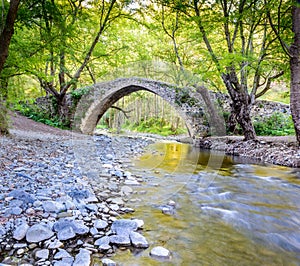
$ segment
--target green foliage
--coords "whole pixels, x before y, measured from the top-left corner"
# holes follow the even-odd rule
[[[162,118],[157,118],[153,117],[146,120],[143,119],[139,122],[132,125],[128,124],[125,124],[124,128],[132,131],[157,134],[164,136],[176,135],[183,134],[187,132],[186,129],[182,128],[177,128],[169,122],[168,122]]]
[[[264,136],[280,136],[293,135],[295,134],[294,125],[291,116],[278,112],[274,112],[271,116],[267,117],[264,117],[261,121],[261,118],[257,119],[258,118],[254,119],[254,127],[257,134],[257,135]]]
[[[13,110],[17,111],[23,115],[35,121],[43,123],[50,126],[59,128],[63,129],[67,129],[70,127],[64,123],[60,120],[58,116],[52,116],[50,115],[48,110],[44,110],[36,105],[33,100],[31,100],[24,102],[20,101],[16,103],[13,104]]]
[[[9,134],[8,127],[7,109],[3,104],[1,100],[0,101],[0,135],[5,135]]]
[[[76,100],[80,100],[82,96],[83,96],[89,93],[91,89],[91,87],[86,87],[82,88],[72,91],[71,94],[72,99]]]

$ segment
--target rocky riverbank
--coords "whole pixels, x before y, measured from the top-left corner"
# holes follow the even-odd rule
[[[258,137],[258,139],[254,141],[243,141],[243,137],[231,136],[226,136],[224,137],[211,137],[199,139],[195,140],[195,145],[200,148],[224,151],[227,155],[239,156],[258,161],[256,162],[268,163],[296,168],[300,168],[300,150],[296,142],[295,137]]]
[[[107,258],[120,246],[139,248],[145,248],[149,246],[142,234],[143,221],[139,219],[127,220],[121,219],[120,215],[135,211],[125,206],[134,191],[134,187],[142,181],[141,177],[135,176],[125,170],[130,163],[129,159],[141,153],[144,147],[153,141],[146,138],[96,136],[90,137],[75,134],[60,132],[61,134],[52,135],[45,132],[28,132],[12,129],[13,137],[0,137],[0,259],[1,265],[65,265],[91,265],[91,261],[96,257],[103,258],[103,265],[116,265]]]
[[[118,247],[135,248],[148,248],[148,242],[143,236],[143,217],[136,217],[130,220],[122,219],[120,215],[135,211],[127,206],[127,202],[131,201],[137,185],[143,181],[143,177],[134,175],[127,170],[131,164],[131,159],[143,152],[143,148],[153,142],[150,137],[111,137],[104,135],[91,137],[52,128],[18,116],[13,119],[14,125],[12,132],[12,137],[0,137],[0,264],[5,265],[53,265],[57,266],[80,265],[93,265],[93,260],[102,260],[103,265],[116,265],[109,258]],[[294,141],[278,140],[261,138],[257,141],[245,142],[240,137],[225,137],[223,138],[206,138],[199,141],[198,145],[204,148],[224,150],[228,154],[243,156],[266,162],[296,167],[300,167],[300,155],[299,150]],[[154,256],[170,256],[169,252],[159,247],[148,252]]]

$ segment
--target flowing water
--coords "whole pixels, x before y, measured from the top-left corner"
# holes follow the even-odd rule
[[[271,265],[300,265],[300,181],[293,169],[271,165],[259,165],[252,162],[226,156],[222,153],[216,153],[204,152],[185,144],[173,143],[158,143],[150,146],[145,154],[134,162],[132,172],[143,177],[146,181],[140,186],[134,188],[136,191],[128,205],[136,209],[132,217],[143,219],[145,223],[143,233],[150,245],[149,249],[139,251],[119,250],[113,259],[121,265]],[[170,259],[161,261],[150,257],[149,252],[155,246],[162,246],[170,250],[172,255]]]

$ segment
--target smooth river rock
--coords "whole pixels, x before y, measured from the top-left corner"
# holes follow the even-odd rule
[[[56,213],[58,213],[66,210],[66,208],[64,204],[60,202],[52,201],[44,201],[42,205],[45,212]]]
[[[66,226],[68,227],[64,227],[63,229],[58,231],[57,236],[58,240],[62,241],[65,240],[71,239],[75,237],[76,235],[76,234],[71,226]]]
[[[106,221],[102,220],[98,220],[94,221],[94,226],[95,228],[103,230],[104,229],[108,227],[108,223]]]
[[[73,266],[90,266],[91,262],[91,252],[89,250],[85,249],[80,249],[80,252],[76,255],[75,260],[73,264]]]
[[[149,246],[149,245],[145,237],[140,234],[136,232],[131,232],[129,236],[130,236],[130,239],[133,246],[137,248],[148,248]]]
[[[110,243],[118,246],[129,246],[131,245],[131,241],[130,240],[129,235],[113,235],[109,237]]]
[[[38,259],[48,259],[49,255],[49,250],[47,249],[41,249],[43,250],[39,250],[35,253],[35,257]]]
[[[21,240],[25,237],[27,232],[29,228],[29,225],[26,223],[22,223],[21,225],[17,227],[13,233],[13,238],[17,240]]]
[[[72,257],[66,250],[62,249],[58,248],[60,249],[58,249],[59,251],[55,254],[54,259],[72,258]]]
[[[138,225],[137,224],[134,220],[124,219],[121,219],[114,221],[111,227],[111,231],[116,234],[118,235],[122,235],[129,236],[129,235],[132,231],[136,231],[138,229]]]
[[[167,249],[163,247],[159,246],[156,246],[158,247],[154,247],[150,252],[150,255],[154,257],[163,258],[170,258],[170,251]]]
[[[47,227],[47,226],[40,224],[35,224],[27,230],[26,234],[26,238],[27,242],[31,243],[35,243],[46,240],[50,238],[54,235],[54,232]]]
[[[105,266],[116,266],[117,265],[116,262],[113,261],[113,260],[106,258],[104,259],[102,259],[102,265]]]
[[[107,236],[103,236],[105,237],[102,237],[98,239],[95,241],[94,245],[99,246],[104,245],[108,245],[110,242],[110,238]]]

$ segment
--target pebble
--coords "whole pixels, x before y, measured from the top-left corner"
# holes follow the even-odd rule
[[[27,251],[25,249],[21,248],[17,250],[17,255],[22,255]]]
[[[91,252],[89,250],[85,249],[80,249],[80,252],[76,255],[75,260],[73,264],[73,266],[90,266],[91,262]]]
[[[27,231],[29,228],[28,224],[27,223],[23,223],[15,229],[13,233],[13,238],[17,240],[22,240],[26,235]]]
[[[94,222],[94,226],[97,230],[98,229],[102,230],[108,227],[108,223],[106,221],[102,220],[95,220]]]
[[[105,266],[116,266],[117,265],[113,260],[106,258],[104,259],[102,259],[102,265]]]
[[[163,247],[159,246],[156,246],[158,247],[154,247],[150,252],[150,255],[154,257],[163,258],[170,258],[170,251],[167,249]]]
[[[133,193],[133,189],[131,187],[127,186],[122,186],[121,189],[121,193],[125,195],[129,195]]]
[[[140,234],[136,232],[131,232],[129,236],[130,236],[130,239],[133,246],[137,248],[148,248],[149,246],[149,245],[145,237]]]
[[[47,249],[44,249],[36,251],[35,255],[37,259],[48,259],[49,255],[49,250]]]
[[[54,232],[47,227],[41,224],[35,224],[27,230],[26,235],[26,241],[30,243],[35,243],[40,242],[44,240],[46,240],[50,238],[54,235]]]

